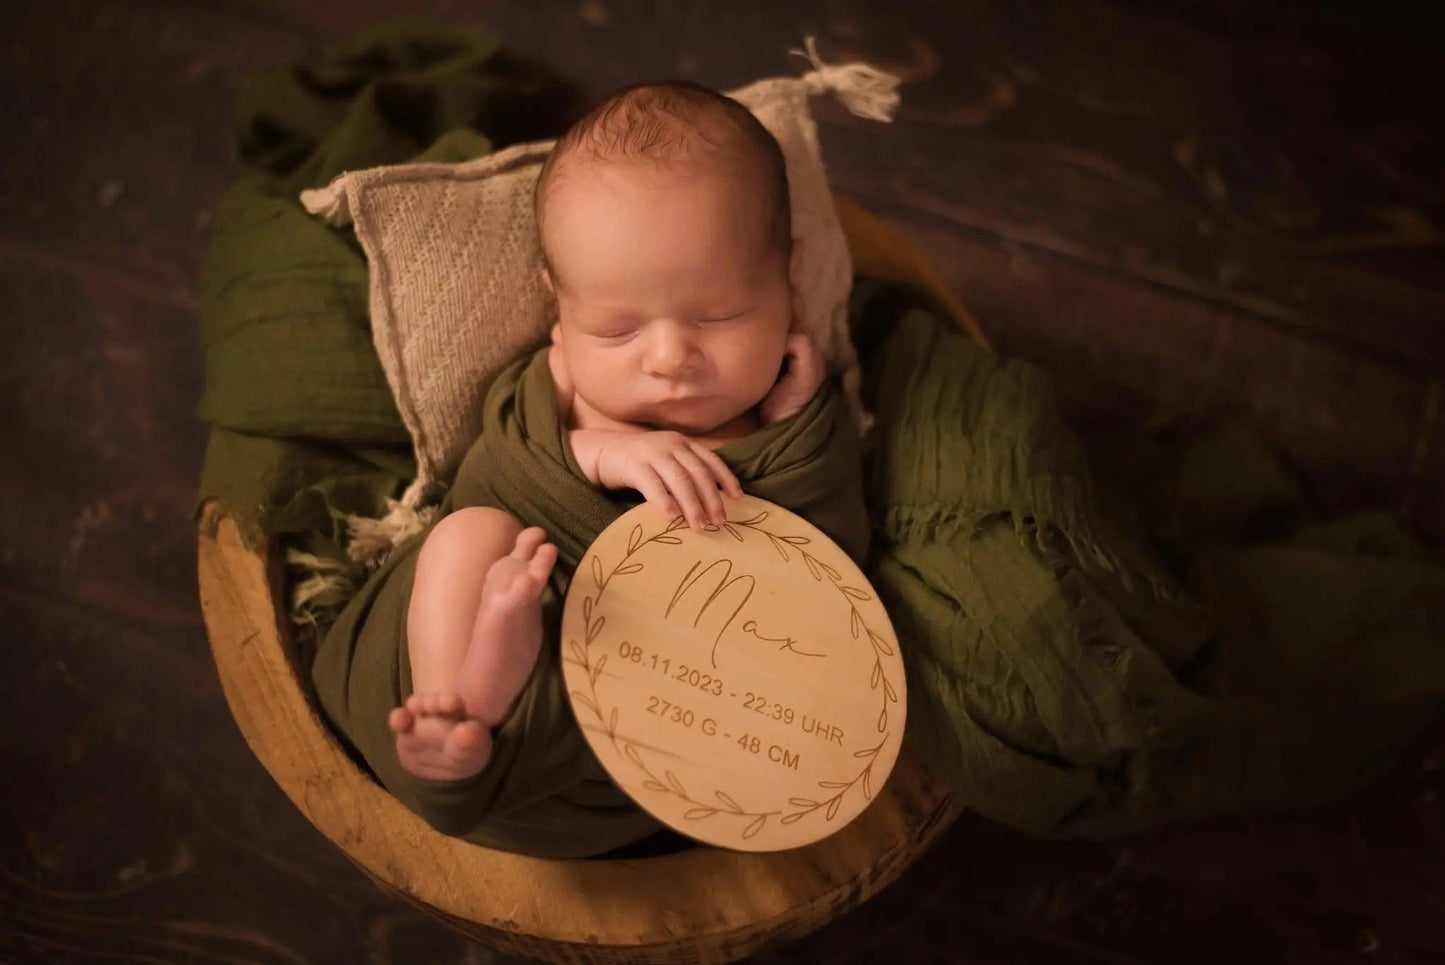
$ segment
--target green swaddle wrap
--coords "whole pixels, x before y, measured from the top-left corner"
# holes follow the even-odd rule
[[[604,491],[587,482],[570,448],[557,409],[545,347],[508,365],[490,388],[484,404],[483,432],[463,461],[437,517],[471,505],[506,509],[527,525],[541,525],[558,548],[558,560],[542,598],[544,637],[542,652],[512,716],[496,731],[492,759],[476,777],[456,782],[433,782],[413,776],[399,764],[386,714],[411,694],[405,623],[418,554],[430,528],[395,551],[348,604],[321,643],[311,672],[315,691],[328,719],[393,794],[439,829],[481,844],[544,857],[576,857],[597,854],[638,840],[662,828],[611,782],[579,730],[568,701],[560,666],[561,606],[579,559],[604,528],[639,501],[632,493]],[[851,417],[835,382],[826,382],[799,413],[715,449],[750,494],[778,503],[810,520],[861,564],[867,549],[868,525],[862,498],[860,456]]]

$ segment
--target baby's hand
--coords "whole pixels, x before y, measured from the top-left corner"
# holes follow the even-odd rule
[[[793,332],[788,336],[786,344],[786,370],[760,404],[759,413],[764,426],[795,415],[812,399],[826,375],[825,363],[816,345],[806,332]]]
[[[743,494],[739,483],[723,461],[710,449],[676,431],[651,431],[640,433],[609,433],[605,444],[597,453],[596,469],[600,484],[609,488],[635,488],[670,521],[681,511],[693,528],[702,529],[709,523],[719,526],[725,521],[726,511],[719,491],[720,487],[736,498]]]

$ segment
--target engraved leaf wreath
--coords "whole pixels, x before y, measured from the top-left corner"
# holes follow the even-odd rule
[[[688,525],[679,515],[660,533],[645,538],[641,524],[634,525],[629,535],[627,553],[608,574],[598,554],[591,556],[590,571],[597,595],[585,595],[582,602],[585,646],[569,638],[570,659],[587,673],[590,694],[575,690],[569,692],[579,704],[592,711],[616,749],[645,774],[644,789],[677,795],[692,806],[683,814],[686,820],[703,820],[721,812],[751,819],[741,835],[745,840],[755,836],[778,810],[757,812],[744,809],[721,789],[713,792],[722,807],[693,798],[673,771],[665,769],[661,780],[644,761],[636,743],[617,732],[618,708],[614,706],[604,719],[595,686],[608,657],[602,653],[594,664],[588,661],[589,650],[605,625],[606,615],[592,616],[612,578],[641,572],[645,564],[629,561],[638,551],[649,544],[682,545],[683,540],[672,533]],[[845,585],[837,569],[801,548],[812,542],[805,536],[776,534],[762,527],[769,514],[763,510],[748,520],[725,520],[722,527],[739,542],[745,541],[739,527],[765,536],[784,562],[790,562],[789,546],[797,552],[815,581],[823,582],[825,574],[850,607],[850,633],[855,640],[865,631],[876,656],[870,679],[870,689],[884,688],[883,700],[877,728],[883,736],[875,746],[854,751],[854,757],[868,759],[867,765],[850,781],[818,781],[820,787],[838,792],[821,800],[794,796],[788,804],[799,809],[783,816],[779,823],[790,824],[823,807],[826,820],[834,820],[846,792],[860,782],[866,800],[872,799],[871,772],[877,756],[888,737],[888,705],[899,699],[884,671],[882,656],[894,653],[884,638],[869,626],[855,602],[873,599],[862,589]]]

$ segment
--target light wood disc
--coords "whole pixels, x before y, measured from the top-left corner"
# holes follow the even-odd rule
[[[650,504],[639,505],[609,526],[585,553],[568,592],[562,622],[563,669],[574,713],[585,736],[612,779],[645,810],[680,833],[713,845],[746,851],[776,851],[802,846],[833,834],[864,811],[881,790],[897,759],[907,716],[904,668],[891,622],[864,574],[834,542],[805,519],[774,503],[747,495],[725,502],[728,523],[705,533],[692,530],[680,516],[666,524]]]

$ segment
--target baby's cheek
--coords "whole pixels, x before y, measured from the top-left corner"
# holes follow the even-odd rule
[[[577,394],[585,399],[593,408],[609,417],[623,421],[633,421],[635,415],[635,392],[638,376],[635,368],[630,368],[625,361],[614,358],[587,357],[572,360],[577,369],[573,373]]]

